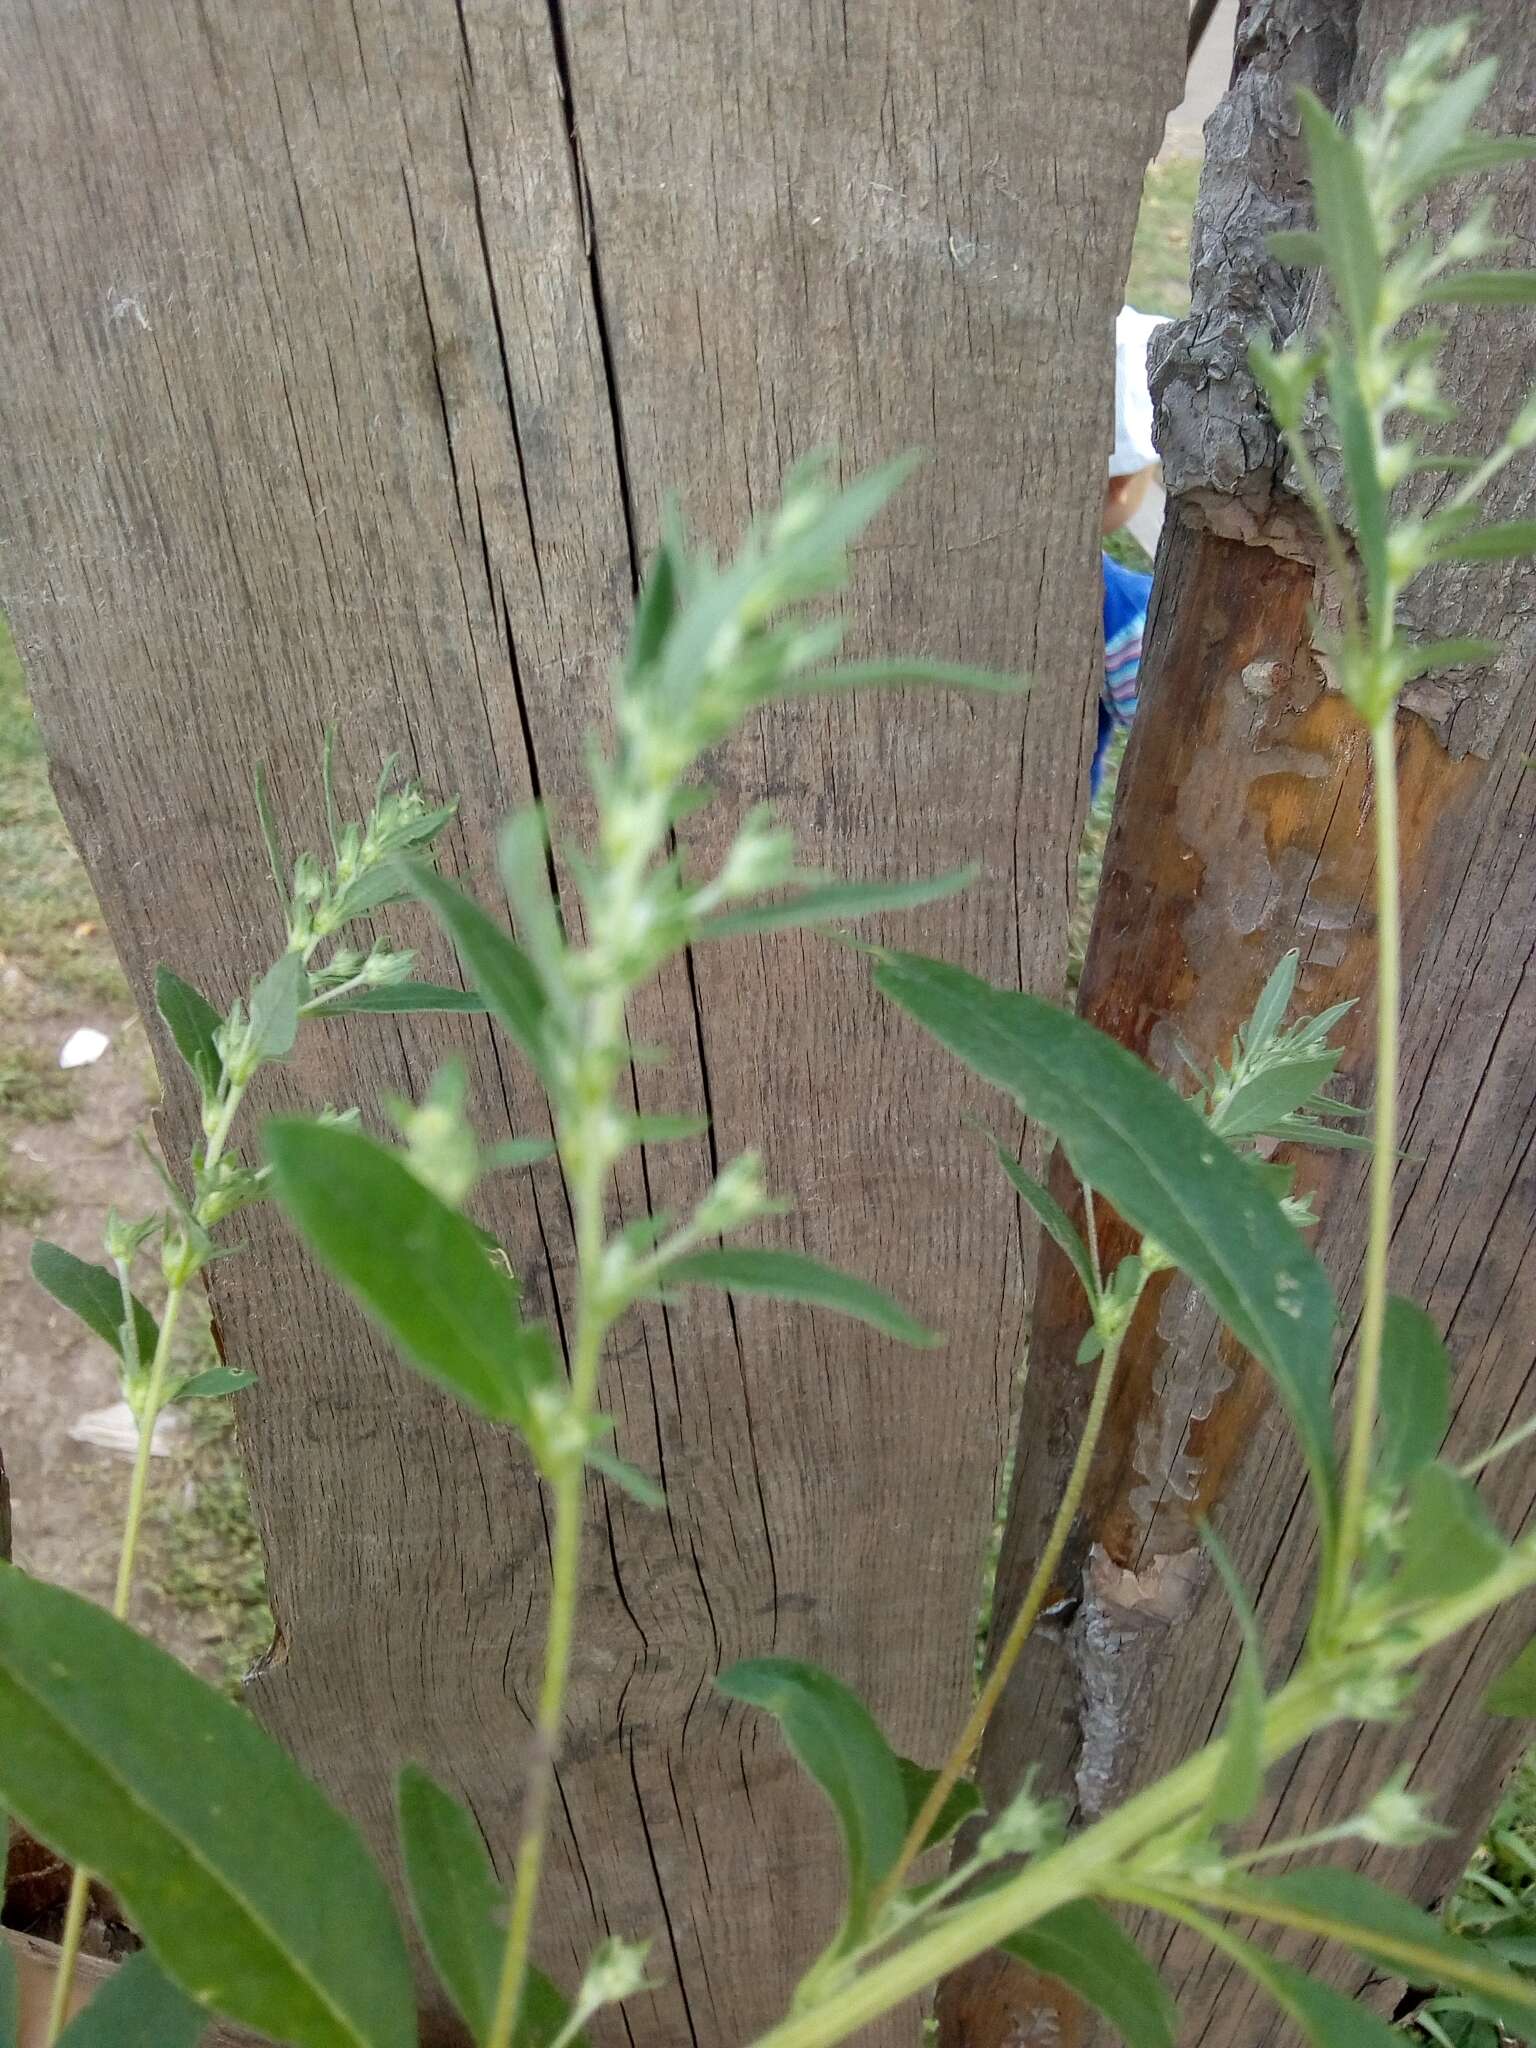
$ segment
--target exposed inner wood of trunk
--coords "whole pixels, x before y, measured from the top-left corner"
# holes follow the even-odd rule
[[[1160,350],[1161,433],[1176,494],[1161,550],[1143,673],[1143,707],[1129,750],[1080,997],[1082,1012],[1172,1077],[1225,1051],[1281,953],[1300,947],[1299,1003],[1311,1011],[1356,995],[1337,1094],[1363,1105],[1371,1097],[1374,943],[1369,747],[1312,651],[1308,608],[1336,602],[1314,575],[1307,520],[1282,487],[1273,432],[1242,395],[1242,337],[1263,316],[1284,333],[1306,312],[1306,288],[1263,255],[1263,232],[1306,218],[1288,97],[1298,81],[1345,105],[1373,91],[1390,50],[1437,9],[1362,5],[1359,13],[1282,0],[1246,10],[1235,90],[1214,123],[1195,241],[1195,311]],[[1404,1149],[1392,1250],[1392,1285],[1429,1309],[1457,1362],[1450,1457],[1477,1450],[1529,1407],[1536,1300],[1536,852],[1526,760],[1536,736],[1536,619],[1529,565],[1436,571],[1411,591],[1406,612],[1420,636],[1486,635],[1502,650],[1490,667],[1410,689],[1398,725],[1405,908]],[[1277,1683],[1300,1648],[1315,1562],[1300,1462],[1260,1374],[1181,1279],[1156,1282],[1132,1330],[1102,1452],[1063,1568],[1054,1618],[1037,1632],[990,1731],[981,1769],[987,1791],[1000,1799],[1032,1762],[1084,1819],[1170,1766],[1220,1727],[1238,1633],[1201,1557],[1196,1523],[1211,1514],[1259,1604]],[[1407,1727],[1336,1732],[1274,1772],[1261,1827],[1290,1835],[1352,1810],[1400,1762],[1455,1830],[1450,1839],[1375,1866],[1429,1904],[1452,1884],[1525,1739],[1520,1727],[1480,1715],[1481,1690],[1531,1631],[1528,1602],[1432,1659]],[[1032,1316],[1028,1382],[993,1627],[1005,1630],[1042,1543],[1087,1408],[1089,1375],[1072,1361],[1086,1321],[1066,1260],[1044,1247]],[[1093,2021],[1016,1966],[991,1958],[946,1984],[939,2003],[945,2041],[989,2048],[1031,2039],[1100,2040]],[[1518,317],[1458,315],[1443,381],[1463,410],[1452,445],[1481,452],[1501,431],[1536,372],[1536,340]],[[1180,1991],[1185,2039],[1212,2048],[1257,2048],[1282,2034],[1273,2010],[1202,1944],[1145,1928]],[[1297,1186],[1318,1191],[1319,1244],[1343,1303],[1341,1398],[1347,1397],[1364,1238],[1364,1164],[1354,1155],[1299,1153]],[[1504,57],[1489,128],[1518,126],[1536,80],[1520,6],[1484,13],[1478,43]],[[1514,1458],[1490,1471],[1482,1491],[1502,1527],[1518,1532],[1536,1504],[1531,1462]],[[1488,189],[1506,230],[1528,216],[1536,181],[1526,172]],[[1499,483],[1490,517],[1530,516],[1536,485],[1528,465]],[[1281,1950],[1357,1988],[1364,1969],[1290,1942]],[[1435,199],[1439,225],[1463,218],[1475,191]],[[1132,1246],[1115,1218],[1102,1218],[1109,1261]],[[1054,1183],[1064,1202],[1076,1195],[1058,1160]]]

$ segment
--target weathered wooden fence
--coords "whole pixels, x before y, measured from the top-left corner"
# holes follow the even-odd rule
[[[260,755],[297,840],[316,835],[319,734],[336,721],[343,784],[369,785],[387,752],[464,804],[447,859],[486,893],[499,814],[532,793],[576,809],[580,759],[666,489],[720,542],[771,497],[790,459],[831,439],[850,467],[923,443],[935,458],[857,561],[857,641],[1033,670],[1040,689],[1024,704],[868,699],[779,713],[719,762],[715,779],[743,802],[770,796],[836,872],[923,872],[980,855],[987,882],[914,934],[991,976],[1057,989],[1094,686],[1096,530],[1109,409],[1109,336],[1145,164],[1178,86],[1186,20],[1180,0],[1041,0],[1036,4],[570,0],[136,0],[132,7],[2,0],[0,102],[6,143],[0,230],[0,574],[70,820],[137,989],[162,958],[224,1003],[269,951],[275,925],[246,787]],[[643,1108],[709,1109],[721,1149],[760,1143],[773,1181],[798,1197],[794,1239],[891,1284],[951,1334],[936,1360],[768,1306],[697,1301],[635,1320],[603,1378],[624,1454],[666,1482],[668,1512],[651,1516],[593,1483],[597,1522],[542,1956],[564,1978],[607,1929],[656,1933],[666,1988],[626,2014],[635,2040],[729,2042],[768,2018],[827,1927],[837,1881],[829,1831],[777,1742],[710,1692],[721,1663],[765,1648],[816,1656],[864,1691],[905,1746],[937,1754],[966,1695],[977,1566],[993,1502],[1028,1254],[1011,1201],[960,1123],[960,1075],[876,1010],[858,960],[793,941],[716,948],[640,1005],[636,1035],[677,1047],[677,1065],[638,1077]],[[395,1765],[422,1758],[466,1795],[498,1857],[510,1846],[544,1604],[545,1539],[536,1489],[516,1448],[410,1380],[268,1218],[216,1289],[227,1348],[262,1377],[241,1414],[281,1637],[253,1692],[257,1710],[385,1845]],[[292,1095],[373,1104],[459,1049],[490,1132],[539,1128],[539,1093],[483,1025],[340,1028],[296,1062]],[[487,1211],[536,1301],[558,1303],[570,1273],[569,1221],[554,1171],[538,1167]],[[667,1148],[613,1195],[624,1212],[689,1198],[710,1167],[705,1146]],[[173,1153],[193,1137],[192,1105],[171,1062],[164,1128]]]
[[[1083,1011],[1171,1074],[1183,1044],[1199,1062],[1223,1051],[1278,957],[1298,945],[1310,1008],[1369,990],[1374,962],[1368,750],[1312,649],[1308,607],[1330,603],[1245,366],[1245,338],[1259,319],[1285,334],[1307,316],[1310,286],[1266,259],[1263,234],[1305,220],[1306,194],[1291,92],[1304,83],[1341,108],[1369,95],[1408,32],[1447,13],[1438,0],[1361,0],[1357,7],[1279,0],[1246,11],[1233,90],[1211,125],[1194,252],[1195,304],[1157,378],[1172,516],[1162,544],[1143,689],[1081,994]],[[1536,1357],[1536,791],[1526,765],[1536,743],[1536,616],[1529,563],[1444,566],[1415,585],[1408,603],[1422,638],[1486,635],[1502,648],[1489,668],[1409,690],[1400,727],[1408,968],[1403,1089],[1406,1135],[1392,1256],[1393,1284],[1431,1312],[1457,1362],[1451,1451],[1471,1452],[1526,1409]],[[1061,1625],[1039,1632],[991,1729],[983,1776],[1001,1786],[1032,1759],[1087,1812],[1168,1766],[1218,1725],[1237,1652],[1236,1628],[1200,1560],[1196,1518],[1213,1513],[1287,1663],[1298,1647],[1314,1561],[1299,1460],[1256,1372],[1187,1287],[1154,1287],[1126,1350],[1113,1422],[1062,1582]],[[1455,1832],[1389,1867],[1427,1903],[1452,1884],[1527,1734],[1478,1712],[1481,1690],[1531,1631],[1528,1603],[1439,1655],[1424,1674],[1412,1725],[1319,1742],[1275,1776],[1265,1827],[1287,1837],[1344,1812],[1401,1760]],[[1047,1246],[1031,1324],[1029,1381],[997,1610],[1005,1626],[1054,1507],[1088,1389],[1071,1362],[1084,1328],[1073,1276]],[[1460,312],[1451,335],[1443,385],[1464,410],[1455,445],[1485,451],[1536,378],[1536,326],[1530,315]],[[1015,2043],[1032,2001],[1060,2013],[1062,2046],[1098,2038],[1088,2018],[1014,1967],[987,1962],[951,1983],[942,2002],[946,2040],[975,2048]],[[1231,1966],[1180,1940],[1172,1951],[1190,2043],[1252,2048],[1281,2038],[1282,2022]],[[1318,1190],[1320,1249],[1342,1294],[1345,1346],[1352,1340],[1364,1230],[1363,1168],[1351,1155],[1304,1155],[1298,1183]],[[1536,54],[1521,0],[1483,7],[1476,39],[1504,61],[1486,125],[1518,131],[1536,103]],[[1529,169],[1433,200],[1437,225],[1463,220],[1476,196],[1496,195],[1496,227],[1528,245],[1536,175]],[[1484,1494],[1505,1528],[1522,1528],[1536,1505],[1531,1466],[1513,1458],[1488,1473]],[[1346,1081],[1368,1100],[1373,1017],[1366,1003],[1349,1019]],[[1495,517],[1530,516],[1536,481],[1528,462],[1500,481]],[[1365,1969],[1336,1954],[1320,1966],[1359,1986]]]

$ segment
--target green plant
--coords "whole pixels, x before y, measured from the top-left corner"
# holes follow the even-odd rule
[[[1468,643],[1414,648],[1398,627],[1399,592],[1425,563],[1536,549],[1536,524],[1480,525],[1480,489],[1536,432],[1536,403],[1435,514],[1392,518],[1392,485],[1441,461],[1421,447],[1414,421],[1440,416],[1429,335],[1400,339],[1398,323],[1424,303],[1534,295],[1532,274],[1467,270],[1488,245],[1476,223],[1436,252],[1409,231],[1412,203],[1434,179],[1532,151],[1468,132],[1491,78],[1485,65],[1455,73],[1464,27],[1418,36],[1392,75],[1383,109],[1344,133],[1304,102],[1319,226],[1281,253],[1326,264],[1339,311],[1319,339],[1254,352],[1340,585],[1346,624],[1331,659],[1372,740],[1380,902],[1377,1093],[1368,1140],[1333,1119],[1331,1015],[1287,1023],[1297,963],[1282,961],[1230,1052],[1186,1097],[1070,1014],[917,955],[877,950],[873,980],[886,997],[1055,1136],[1083,1192],[1082,1227],[998,1145],[1001,1168],[1076,1269],[1091,1315],[1080,1362],[1096,1372],[1089,1422],[1039,1568],[966,1727],[937,1771],[898,1757],[862,1703],[825,1671],[774,1657],[741,1663],[720,1680],[728,1695],[768,1714],[835,1810],[847,1858],[844,1917],[760,2048],[828,2048],[994,1945],[1069,1983],[1137,2048],[1173,2048],[1177,2015],[1154,1969],[1106,1909],[1126,1903],[1178,1919],[1240,1963],[1314,2044],[1359,2048],[1399,2039],[1385,2023],[1232,1930],[1233,1919],[1341,1942],[1391,1972],[1527,2026],[1536,2024],[1536,1991],[1496,1948],[1447,1929],[1361,1876],[1311,1863],[1275,1876],[1269,1866],[1349,1838],[1404,1847],[1434,1827],[1400,1779],[1313,1836],[1245,1851],[1230,1836],[1258,1804],[1268,1766],[1327,1725],[1403,1714],[1419,1657],[1536,1582],[1536,1536],[1509,1543],[1486,1517],[1471,1479],[1529,1433],[1514,1433],[1459,1470],[1437,1461],[1449,1414],[1449,1361],[1427,1316],[1386,1289],[1395,1157],[1399,923],[1393,732],[1399,691],[1414,673],[1470,658]],[[721,570],[671,526],[645,588],[615,699],[615,744],[592,753],[596,843],[559,849],[581,899],[583,945],[573,944],[554,899],[545,819],[515,816],[500,848],[518,939],[421,863],[381,861],[375,888],[411,887],[437,913],[486,1007],[543,1080],[556,1134],[484,1151],[463,1117],[461,1078],[448,1069],[420,1107],[397,1105],[397,1147],[331,1118],[271,1124],[261,1170],[221,1160],[240,1085],[290,1043],[300,1010],[365,995],[355,966],[310,969],[309,934],[352,900],[340,875],[279,884],[291,927],[284,961],[223,1024],[184,984],[165,985],[161,1006],[203,1089],[208,1147],[162,1227],[169,1279],[205,1258],[210,1213],[270,1189],[308,1243],[424,1374],[523,1438],[553,1508],[553,1577],[546,1659],[512,1887],[503,1891],[468,1814],[418,1770],[401,1776],[399,1814],[406,1879],[426,1949],[480,2048],[567,2048],[594,2013],[643,1984],[644,1952],[621,1939],[604,1944],[568,2001],[529,1961],[576,1614],[583,1467],[653,1499],[649,1483],[616,1460],[595,1402],[604,1336],[633,1303],[698,1285],[762,1291],[859,1316],[907,1342],[929,1334],[877,1290],[791,1252],[721,1243],[775,1208],[750,1156],[728,1164],[691,1214],[608,1231],[604,1191],[621,1154],[697,1126],[632,1113],[627,997],[684,944],[902,907],[962,882],[863,887],[797,874],[788,837],[763,813],[747,818],[714,875],[696,878],[677,839],[699,757],[768,698],[908,678],[990,685],[966,671],[882,663],[828,667],[838,636],[803,610],[840,583],[843,552],[891,488],[889,472],[838,491],[804,467],[735,561]],[[966,1774],[986,1719],[1042,1603],[1076,1510],[1128,1326],[1151,1275],[1174,1265],[1188,1275],[1267,1371],[1304,1451],[1319,1532],[1320,1582],[1304,1653],[1287,1683],[1269,1693],[1258,1626],[1216,1536],[1208,1544],[1241,1623],[1243,1655],[1220,1737],[1075,1835],[1029,1775],[987,1816]],[[12,1571],[0,1575],[0,1791],[35,1832],[114,1884],[156,1958],[137,1981],[163,1996],[164,1973],[205,2005],[307,2048],[407,2048],[416,2025],[403,1939],[382,1883],[354,1833],[250,1721],[109,1616]],[[483,1169],[556,1149],[576,1215],[577,1278],[568,1373],[547,1326],[525,1320],[508,1267],[462,1210]],[[1344,1459],[1334,1447],[1336,1304],[1271,1141],[1369,1145],[1372,1179],[1366,1295]],[[59,1291],[124,1354],[143,1414],[158,1404],[163,1333],[140,1329],[118,1234],[119,1276]],[[1357,557],[1317,485],[1300,424],[1317,388],[1340,434]],[[1106,1274],[1099,1258],[1098,1203],[1140,1233],[1139,1250]],[[1497,1710],[1536,1711],[1536,1651],[1499,1686]],[[913,1882],[915,1863],[972,1822],[946,1874]]]

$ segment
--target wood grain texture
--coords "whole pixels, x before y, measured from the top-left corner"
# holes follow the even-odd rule
[[[1171,1075],[1185,1046],[1198,1063],[1223,1050],[1282,952],[1301,948],[1300,1001],[1313,1010],[1371,988],[1375,951],[1368,746],[1311,649],[1309,606],[1331,604],[1272,436],[1241,387],[1241,338],[1259,316],[1287,329],[1307,313],[1307,290],[1263,255],[1262,233],[1305,218],[1290,87],[1302,81],[1347,105],[1378,86],[1387,54],[1436,8],[1277,2],[1248,8],[1233,93],[1214,121],[1195,243],[1195,310],[1163,346],[1161,434],[1179,490],[1160,554],[1142,692],[1081,992],[1083,1013]],[[1410,695],[1399,725],[1405,907],[1404,1146],[1392,1250],[1392,1284],[1430,1310],[1457,1363],[1449,1455],[1467,1456],[1529,1410],[1536,1353],[1536,1064],[1536,873],[1527,757],[1536,731],[1536,576],[1523,564],[1444,568],[1415,585],[1406,612],[1420,635],[1487,634],[1503,649],[1493,666]],[[1062,1573],[1060,1619],[1035,1636],[991,1731],[982,1772],[997,1791],[1031,1760],[1088,1815],[1170,1766],[1220,1725],[1238,1634],[1198,1549],[1197,1518],[1210,1513],[1261,1607],[1277,1683],[1298,1652],[1316,1561],[1299,1460],[1261,1375],[1183,1283],[1158,1281],[1132,1332],[1104,1449]],[[1480,1715],[1481,1690],[1531,1631],[1528,1602],[1443,1652],[1425,1672],[1411,1725],[1330,1736],[1276,1771],[1262,1827],[1289,1836],[1349,1811],[1401,1760],[1455,1831],[1450,1840],[1370,1866],[1433,1903],[1451,1884],[1526,1738],[1519,1726]],[[1043,1252],[1030,1339],[1030,1371],[997,1609],[1004,1627],[1040,1546],[1087,1403],[1085,1376],[1071,1363],[1086,1320],[1065,1260]],[[1464,409],[1453,444],[1481,451],[1495,438],[1536,374],[1536,321],[1458,316],[1447,351],[1445,388]],[[1186,2043],[1253,2048],[1289,2037],[1260,1995],[1195,1942],[1146,1929],[1180,1989]],[[1319,1248],[1341,1293],[1345,1360],[1355,1339],[1365,1218],[1364,1163],[1348,1155],[1300,1153],[1297,1185],[1318,1191]],[[945,1987],[945,2039],[981,2048],[1029,2039],[1060,2002],[1013,1967],[990,1961]],[[1521,6],[1485,9],[1476,40],[1505,60],[1488,126],[1527,126],[1536,77]],[[1505,1529],[1521,1530],[1536,1503],[1531,1462],[1513,1458],[1488,1474],[1483,1495]],[[1341,1095],[1368,1102],[1374,1018],[1368,999],[1348,1019]],[[1490,191],[1507,232],[1529,221],[1536,180],[1526,171]],[[1536,487],[1528,464],[1496,490],[1491,517],[1529,516]],[[1287,1952],[1358,1988],[1361,1968],[1293,1945]],[[1476,191],[1434,200],[1439,226],[1464,218]],[[1065,2039],[1101,2040],[1090,2019],[1070,2012]],[[1111,1224],[1110,1261],[1130,1245]]]
[[[138,990],[160,958],[227,1002],[275,942],[245,784],[260,754],[300,844],[316,837],[318,735],[336,719],[343,787],[366,788],[388,750],[463,804],[446,863],[489,895],[493,827],[507,805],[540,793],[578,827],[581,731],[595,721],[664,488],[722,543],[771,495],[791,458],[833,440],[850,468],[923,442],[933,462],[856,558],[853,644],[1033,669],[1042,687],[1027,703],[909,698],[798,706],[768,718],[712,765],[730,806],[770,796],[834,873],[910,874],[983,856],[985,885],[902,932],[1001,980],[1056,989],[1094,696],[1097,519],[1110,407],[1110,332],[1144,166],[1178,86],[1184,21],[1178,0],[992,7],[657,0],[645,8],[519,0],[142,0],[130,10],[2,0],[0,88],[6,131],[0,571],[69,817]],[[713,949],[636,1004],[635,1033],[679,1055],[636,1081],[643,1108],[711,1111],[714,1143],[654,1152],[614,1188],[615,1214],[689,1200],[720,1153],[755,1142],[799,1208],[786,1236],[887,1283],[951,1335],[937,1359],[764,1303],[691,1302],[627,1324],[604,1368],[621,1451],[667,1485],[659,1517],[594,1484],[586,1604],[540,1959],[566,1983],[604,1930],[654,1935],[663,1991],[626,2009],[632,2041],[727,2041],[768,2019],[830,1927],[838,1884],[831,1829],[769,1729],[711,1694],[721,1664],[768,1648],[818,1657],[867,1694],[903,1746],[936,1754],[957,1720],[1022,1314],[1023,1246],[1011,1204],[959,1117],[969,1096],[956,1071],[874,1003],[855,957],[793,938]],[[393,1769],[419,1757],[465,1794],[505,1868],[545,1603],[546,1539],[537,1492],[514,1445],[410,1380],[266,1216],[217,1294],[227,1354],[262,1376],[242,1415],[281,1637],[253,1703],[388,1851]],[[480,1024],[328,1026],[264,1100],[346,1100],[417,1088],[445,1051],[462,1051],[489,1135],[541,1127],[537,1090]],[[557,1174],[541,1166],[485,1201],[536,1305],[558,1314],[570,1282],[570,1222]],[[186,1143],[192,1105],[168,1064],[167,1140]],[[1102,62],[1110,22],[1140,53],[1134,72]],[[452,973],[439,943],[417,926],[429,971]]]

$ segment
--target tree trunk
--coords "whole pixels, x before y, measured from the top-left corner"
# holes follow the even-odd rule
[[[487,895],[495,823],[509,804],[542,795],[579,824],[581,759],[666,489],[721,543],[774,494],[791,459],[835,439],[850,469],[922,442],[935,457],[857,560],[853,643],[1032,669],[1040,690],[1022,703],[866,698],[776,711],[715,764],[732,806],[771,796],[821,865],[848,874],[925,872],[982,854],[987,883],[902,931],[996,978],[1056,990],[1094,695],[1097,531],[1110,405],[1110,336],[1145,164],[1180,82],[1180,0],[770,8],[664,0],[645,10],[527,0],[144,1],[127,11],[2,0],[0,50],[6,170],[3,580],[68,816],[139,994],[160,959],[227,1003],[276,943],[246,786],[261,755],[298,845],[315,842],[320,730],[335,721],[342,790],[368,787],[387,752],[463,803],[446,862]],[[905,1039],[895,1065],[859,959],[794,938],[712,949],[636,1005],[636,1037],[673,1045],[679,1065],[640,1073],[641,1108],[710,1111],[712,1142],[653,1153],[613,1191],[622,1214],[690,1201],[721,1151],[761,1145],[772,1182],[798,1198],[791,1240],[887,1282],[950,1333],[940,1365],[774,1305],[697,1300],[629,1321],[603,1375],[623,1454],[666,1484],[668,1511],[652,1516],[594,1480],[586,1603],[539,1957],[566,1984],[604,1930],[654,1935],[662,1991],[625,2009],[632,2041],[728,2040],[765,2022],[833,1925],[840,1882],[831,1827],[773,1735],[710,1690],[722,1663],[768,1649],[820,1658],[865,1692],[902,1746],[935,1755],[956,1726],[969,1679],[971,1617],[1021,1329],[1022,1240],[1010,1205],[959,1120],[968,1092],[953,1064]],[[241,1414],[280,1636],[252,1691],[256,1709],[388,1850],[394,1769],[417,1757],[467,1797],[505,1871],[542,1641],[547,1551],[538,1490],[516,1445],[411,1379],[267,1215],[215,1283],[227,1354],[261,1375]],[[483,1023],[363,1024],[312,1037],[267,1105],[416,1091],[444,1053],[462,1052],[489,1136],[542,1128],[540,1093]],[[558,1312],[570,1278],[570,1227],[557,1172],[540,1166],[485,1205],[536,1306]],[[192,1103],[174,1060],[164,1063],[171,1153],[193,1139]],[[422,926],[426,969],[453,968]]]
[[[1082,1012],[1167,1073],[1222,1053],[1280,955],[1299,946],[1304,1007],[1365,995],[1347,1022],[1343,1094],[1370,1100],[1374,937],[1368,745],[1312,650],[1308,607],[1331,604],[1306,515],[1289,489],[1243,353],[1255,325],[1288,333],[1307,318],[1309,285],[1263,255],[1264,233],[1306,222],[1304,174],[1291,95],[1300,83],[1342,107],[1375,93],[1390,53],[1443,8],[1421,1],[1251,0],[1240,29],[1234,87],[1210,127],[1194,249],[1194,311],[1164,342],[1154,376],[1170,501],[1143,673],[1143,707],[1129,751],[1080,998]],[[1451,1457],[1480,1448],[1523,1406],[1536,1319],[1536,977],[1536,855],[1525,766],[1536,732],[1536,619],[1529,563],[1442,566],[1412,587],[1407,608],[1418,636],[1485,635],[1504,650],[1490,668],[1409,688],[1399,724],[1405,902],[1404,1143],[1392,1252],[1392,1285],[1430,1310],[1457,1361]],[[1038,1631],[988,1735],[982,1776],[997,1794],[1033,1760],[1086,1818],[1190,1752],[1219,1725],[1238,1646],[1236,1628],[1198,1547],[1197,1519],[1211,1514],[1261,1608],[1277,1683],[1299,1650],[1316,1560],[1300,1462],[1261,1376],[1187,1286],[1172,1277],[1153,1286],[1127,1344],[1110,1427],[1063,1573],[1056,1621]],[[1480,1715],[1480,1691],[1532,1626],[1527,1605],[1444,1651],[1424,1673],[1410,1724],[1323,1739],[1276,1771],[1263,1827],[1290,1835],[1352,1810],[1398,1761],[1455,1831],[1391,1875],[1431,1903],[1452,1884],[1526,1737],[1520,1726]],[[1029,1345],[1030,1374],[995,1614],[1001,1631],[1015,1609],[1058,1495],[1089,1392],[1073,1358],[1087,1319],[1066,1261],[1043,1250]],[[1536,331],[1528,315],[1462,312],[1447,350],[1445,388],[1465,408],[1450,438],[1471,451],[1490,447],[1536,375]],[[1086,2015],[1015,1967],[988,1962],[950,1982],[941,1998],[946,2040],[980,2048],[1018,2041],[1030,2009],[1058,2015],[1064,2044],[1099,2038]],[[1168,1951],[1191,2043],[1237,2048],[1280,2039],[1280,2021],[1241,1977],[1183,1936]],[[1365,1231],[1364,1163],[1355,1155],[1300,1153],[1298,1187],[1318,1190],[1319,1248],[1341,1293],[1343,1358],[1351,1359]],[[1518,128],[1536,89],[1527,7],[1507,0],[1482,9],[1475,42],[1504,59],[1486,127]],[[1530,1461],[1512,1458],[1488,1473],[1483,1494],[1505,1529],[1520,1529],[1536,1498]],[[1527,168],[1485,184],[1506,233],[1529,224],[1536,176]],[[1536,488],[1528,463],[1495,486],[1490,517],[1529,515]],[[1464,218],[1475,194],[1464,185],[1432,200],[1437,227]],[[1361,1965],[1304,1957],[1354,1987]]]

